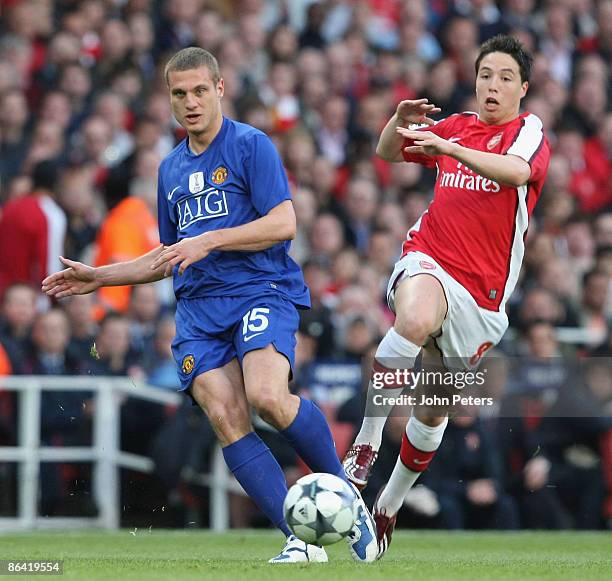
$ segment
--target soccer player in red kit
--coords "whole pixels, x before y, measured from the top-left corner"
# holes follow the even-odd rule
[[[389,281],[387,299],[397,319],[379,345],[375,359],[373,377],[391,369],[411,368],[423,348],[425,357],[433,355],[447,368],[474,370],[484,352],[499,342],[509,324],[504,307],[516,284],[524,252],[524,241],[529,219],[545,181],[550,152],[540,119],[531,113],[519,113],[520,102],[527,92],[532,57],[515,38],[499,35],[482,44],[475,64],[478,111],[454,114],[436,123],[426,115],[441,111],[426,99],[402,101],[382,132],[376,153],[386,161],[419,163],[437,170],[433,201],[407,235],[402,254]],[[374,514],[377,526],[379,558],[388,548],[397,515],[406,494],[430,462],[440,444],[448,420],[445,412],[415,406],[403,436],[400,454],[391,477],[375,501]],[[380,446],[383,428],[391,406],[367,410],[359,434],[343,462],[346,474],[357,486],[365,486]],[[385,395],[400,395],[403,386],[383,385]],[[380,385],[370,381],[368,400]]]

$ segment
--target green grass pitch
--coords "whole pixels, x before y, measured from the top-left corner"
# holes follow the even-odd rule
[[[500,533],[396,532],[390,549],[383,560],[369,565],[360,565],[352,562],[344,541],[328,548],[330,563],[314,565],[268,565],[265,561],[280,550],[283,540],[277,532],[240,531],[227,534],[196,531],[174,531],[138,529],[115,532],[81,532],[0,534],[0,559],[64,559],[64,579],[95,580],[101,579],[122,580],[237,580],[294,581],[298,579],[369,581],[402,579],[406,581],[423,580],[534,580],[539,579],[583,581],[612,579],[612,533]]]

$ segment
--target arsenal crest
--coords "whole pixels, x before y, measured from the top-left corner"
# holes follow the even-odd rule
[[[487,150],[491,151],[493,149],[500,143],[503,136],[503,133],[499,133],[497,134],[491,138],[487,144]]]

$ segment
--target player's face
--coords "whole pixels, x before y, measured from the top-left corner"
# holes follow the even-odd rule
[[[203,66],[199,68],[185,71],[172,71],[167,74],[173,112],[176,119],[188,132],[190,136],[198,137],[203,136],[210,132],[218,130],[222,118],[221,107],[221,100],[224,90],[223,78],[215,83],[208,68]]]
[[[501,124],[512,120],[518,115],[521,99],[526,94],[528,83],[521,81],[519,65],[513,57],[508,54],[499,52],[494,52],[486,55],[481,61],[476,81],[476,92],[480,119],[488,124]]]

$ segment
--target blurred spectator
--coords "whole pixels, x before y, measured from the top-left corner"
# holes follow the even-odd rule
[[[344,246],[345,242],[342,225],[339,219],[331,213],[323,213],[318,216],[313,223],[310,234],[310,247],[313,255],[331,260],[341,251]]]
[[[597,246],[608,246],[612,245],[612,212],[606,211],[597,216],[594,223],[594,238]]]
[[[348,105],[345,99],[339,96],[331,96],[322,104],[321,113],[321,125],[317,132],[317,144],[324,156],[328,158],[336,166],[343,164],[346,158],[346,153],[349,135],[347,130],[348,116]]]
[[[601,528],[603,521],[602,505],[607,495],[604,471],[611,471],[610,458],[603,454],[604,438],[609,436],[612,425],[610,400],[612,396],[612,370],[607,360],[590,359],[581,367],[579,375],[566,385],[559,399],[544,419],[539,429],[539,440],[546,455],[551,460],[550,477],[551,485],[556,486],[557,491],[571,517],[573,527],[581,529],[594,529]]]
[[[91,440],[90,430],[91,394],[83,391],[71,391],[67,392],[48,390],[43,392],[41,406],[41,444],[59,446],[87,445]],[[67,349],[70,337],[69,323],[66,314],[61,309],[53,309],[38,316],[34,323],[32,334],[33,351],[24,363],[23,372],[32,375],[79,375],[82,370],[80,363],[71,356]],[[89,480],[88,469],[85,465],[68,465],[49,462],[41,464],[41,514],[46,515],[69,514],[85,512],[90,515],[96,511],[89,498],[88,485],[81,489],[82,480]],[[78,500],[78,508],[74,506]]]
[[[130,195],[111,210],[100,227],[96,241],[96,248],[95,265],[107,264],[135,258],[153,249],[160,242],[157,227],[156,202],[156,183],[151,179],[136,179],[130,183]],[[128,307],[130,291],[130,287],[104,287],[98,291],[98,296],[102,310],[111,309],[120,312],[125,312]],[[134,223],[141,224],[137,230],[133,228]]]
[[[550,71],[553,78],[565,86],[570,84],[572,73],[572,57],[574,49],[574,42],[572,31],[571,12],[567,6],[559,3],[549,3],[545,12],[545,29],[543,37],[540,41],[542,53],[546,56],[550,64]]]
[[[316,341],[316,352],[319,357],[328,356],[334,352],[334,340],[332,318],[332,311],[325,303],[325,294],[331,282],[329,267],[321,259],[312,259],[303,264],[303,271],[306,284],[310,290],[311,302],[311,309],[306,311],[300,311],[300,332],[310,337]]]
[[[571,319],[571,313],[565,312],[563,306],[555,297],[552,293],[542,288],[535,287],[526,292],[520,304],[511,311],[511,316],[512,326],[519,329],[524,329],[528,328],[530,324],[538,322],[547,322],[557,326],[575,326],[578,322]]]
[[[608,313],[607,309],[610,293],[610,282],[611,278],[608,273],[592,270],[583,275],[583,291],[580,318],[581,326],[588,330],[592,337],[595,345],[601,344],[607,335],[609,324]]]
[[[495,405],[478,410],[484,427],[495,443],[501,457],[504,490],[513,496],[518,505],[522,527],[533,529],[565,529],[571,526],[570,519],[559,498],[556,489],[548,485],[551,465],[550,461],[541,451],[538,429],[544,409],[539,403],[543,398],[542,393],[532,393],[508,394],[506,390],[509,383],[512,364],[520,363],[505,359],[501,353],[492,352],[483,362],[482,371],[486,372],[486,382],[482,389],[482,395],[492,397]]]
[[[94,165],[86,163],[82,164],[72,164],[65,166],[61,174],[58,190],[58,201],[67,216],[67,229],[64,249],[66,257],[78,260],[84,259],[85,252],[90,252],[98,230],[103,210],[103,205],[94,184],[95,174]]]
[[[139,285],[132,287],[127,314],[130,320],[131,348],[140,358],[152,350],[156,328],[159,319],[161,306],[155,285]]]
[[[567,255],[564,259],[571,269],[579,275],[582,275],[593,267],[594,261],[595,242],[593,236],[591,225],[584,217],[576,216],[568,219],[564,226],[563,236],[567,249]]]
[[[96,97],[94,108],[94,114],[106,120],[111,126],[112,137],[106,157],[109,167],[114,167],[120,163],[132,152],[134,145],[132,134],[125,129],[130,121],[127,105],[123,97],[119,93],[108,91],[102,93]]]
[[[90,368],[89,362],[96,352],[95,342],[95,338],[97,331],[97,325],[94,319],[94,302],[93,295],[89,294],[85,295],[77,295],[70,297],[65,301],[64,308],[69,320],[70,328],[70,341],[68,347],[68,352],[83,365],[86,370]]]
[[[94,345],[94,361],[92,361],[92,370],[96,375],[131,376],[138,379],[143,378],[143,372],[134,354],[130,348],[131,335],[129,319],[124,315],[109,313],[100,322]]]
[[[27,173],[31,173],[35,165],[40,162],[48,160],[55,162],[59,165],[63,160],[65,145],[62,126],[55,121],[42,118],[37,122],[32,131],[31,142],[26,158],[23,161],[22,170]]]
[[[30,350],[30,332],[37,313],[37,301],[39,294],[31,287],[22,283],[15,283],[6,289],[2,298],[2,310],[0,316],[0,336],[11,361],[12,367],[16,372],[20,369],[21,360]]]
[[[55,189],[57,184],[58,168],[54,162],[42,161],[33,168],[33,192],[9,202],[4,206],[0,220],[0,295],[9,285],[21,281],[37,288],[47,275],[60,269],[59,256],[63,254],[66,228],[66,218],[64,213],[55,201]]]
[[[67,349],[70,338],[70,328],[68,318],[64,310],[55,308],[38,315],[34,322],[32,330],[32,349],[26,357],[23,366],[23,373],[33,375],[74,375],[79,374],[80,369],[78,361],[72,358]],[[43,400],[47,397],[57,400],[57,394],[52,391],[43,392]],[[54,406],[42,406],[54,416],[57,412]],[[80,408],[80,399],[78,403],[73,405],[74,409]]]
[[[172,390],[177,390],[180,385],[177,369],[171,349],[171,345],[176,331],[174,317],[169,315],[161,317],[157,322],[155,332],[150,351],[145,354],[144,360],[147,383],[156,387]]]
[[[568,368],[561,352],[555,329],[551,323],[546,321],[534,321],[528,325],[525,331],[524,356],[520,358],[520,364],[514,366],[510,382],[509,391],[513,393],[540,395],[545,398],[553,398],[566,380],[568,375]]]
[[[25,96],[19,88],[14,87],[6,90],[0,96],[0,179],[4,185],[19,172],[29,146],[30,137],[27,128],[29,116],[29,111]]]
[[[344,215],[340,217],[343,219],[345,230],[345,238],[348,243],[356,248],[360,254],[364,255],[367,251],[375,214],[377,209],[378,195],[375,183],[369,180],[361,178],[356,178],[348,182],[346,196],[344,202]]]
[[[519,528],[518,510],[514,501],[504,490],[502,484],[501,459],[491,440],[490,435],[483,427],[479,419],[471,417],[455,417],[449,423],[446,434],[434,461],[424,475],[423,483],[435,492],[440,506],[439,518],[443,528],[451,529],[498,528],[510,530]]]

